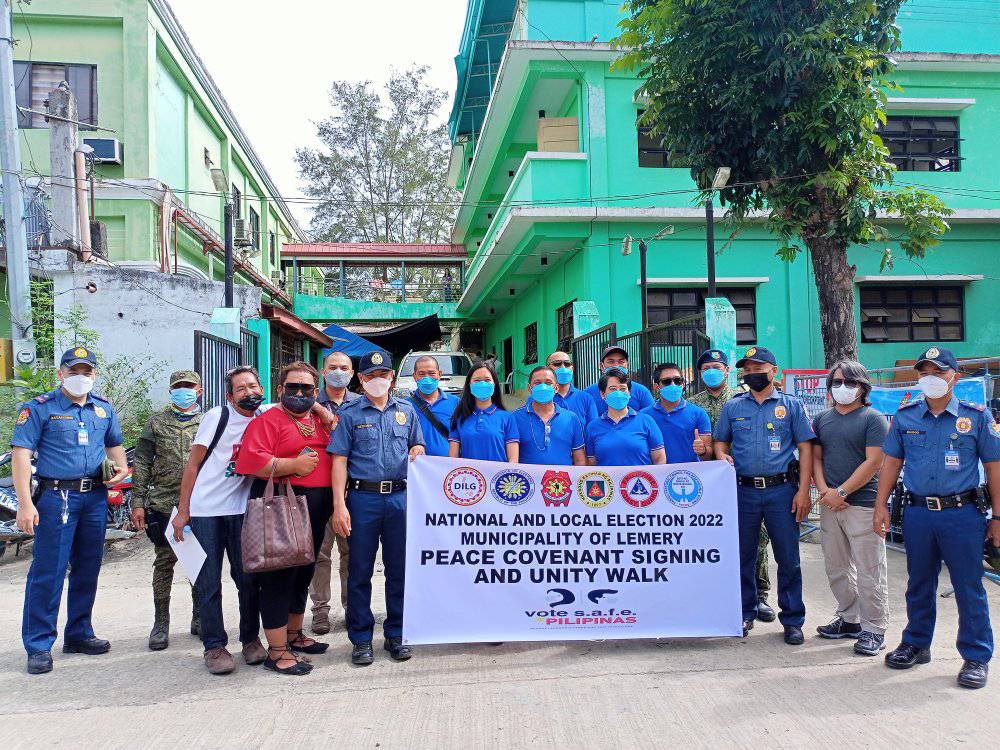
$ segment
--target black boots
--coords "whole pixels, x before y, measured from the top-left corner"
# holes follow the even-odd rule
[[[169,599],[156,599],[154,602],[154,623],[148,639],[148,648],[155,651],[167,649],[169,641]]]

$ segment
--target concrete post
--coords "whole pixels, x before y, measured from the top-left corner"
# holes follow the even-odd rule
[[[78,142],[78,127],[75,123],[51,119],[50,124],[51,199],[52,207],[52,245],[65,246],[76,249],[80,247],[80,225],[77,201],[77,187],[75,175],[75,154]],[[62,82],[49,95],[49,111],[53,115],[75,121],[79,118],[76,99],[66,82]]]
[[[736,373],[736,368],[732,366],[737,359],[736,338],[736,315],[735,310],[727,298],[721,297],[706,298],[705,302],[706,322],[706,333],[711,343],[712,348],[718,349],[726,353],[730,363],[729,385],[734,388],[737,382]]]
[[[270,323],[267,319],[251,318],[247,320],[247,329],[258,334],[258,354],[257,361],[254,365],[258,371],[262,388],[269,399],[271,395],[271,338]]]

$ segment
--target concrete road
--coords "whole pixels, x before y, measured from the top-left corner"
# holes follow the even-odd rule
[[[954,684],[961,661],[955,651],[956,610],[953,598],[939,600],[938,635],[931,664],[905,672],[889,671],[879,658],[855,657],[848,642],[824,641],[812,636],[815,626],[831,619],[833,608],[818,545],[802,544],[808,612],[806,645],[784,646],[778,624],[759,624],[748,639],[582,642],[424,647],[406,664],[391,663],[376,641],[377,663],[365,669],[352,668],[342,625],[329,638],[333,646],[307,678],[288,678],[242,664],[232,676],[213,677],[204,670],[199,643],[186,632],[189,603],[187,585],[178,579],[170,649],[153,654],[145,648],[153,610],[149,590],[151,548],[144,538],[115,545],[106,562],[94,617],[99,635],[113,640],[112,652],[102,657],[63,655],[57,642],[54,672],[41,676],[27,676],[19,637],[23,579],[29,561],[2,559],[0,569],[0,748],[211,748],[304,747],[363,748],[682,747],[937,747],[955,742],[993,744],[1000,733],[1000,673],[985,690],[967,692]],[[901,629],[905,558],[890,552],[890,579],[893,620],[888,640],[895,646]],[[235,595],[230,586],[225,593],[228,623],[235,625]],[[1000,587],[988,584],[995,623],[1000,609]]]

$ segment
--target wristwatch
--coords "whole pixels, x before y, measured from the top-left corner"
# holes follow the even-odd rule
[[[840,487],[839,486],[836,490],[836,491],[841,498],[846,500],[848,496],[848,493]]]

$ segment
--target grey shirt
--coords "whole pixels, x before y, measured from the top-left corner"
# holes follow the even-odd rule
[[[882,447],[889,426],[883,416],[869,407],[862,407],[843,415],[832,408],[821,413],[815,418],[813,428],[823,452],[823,471],[828,486],[836,488],[847,480],[865,459],[867,447]],[[856,506],[873,507],[875,501],[878,475],[876,474],[867,484],[847,497],[848,504]]]

